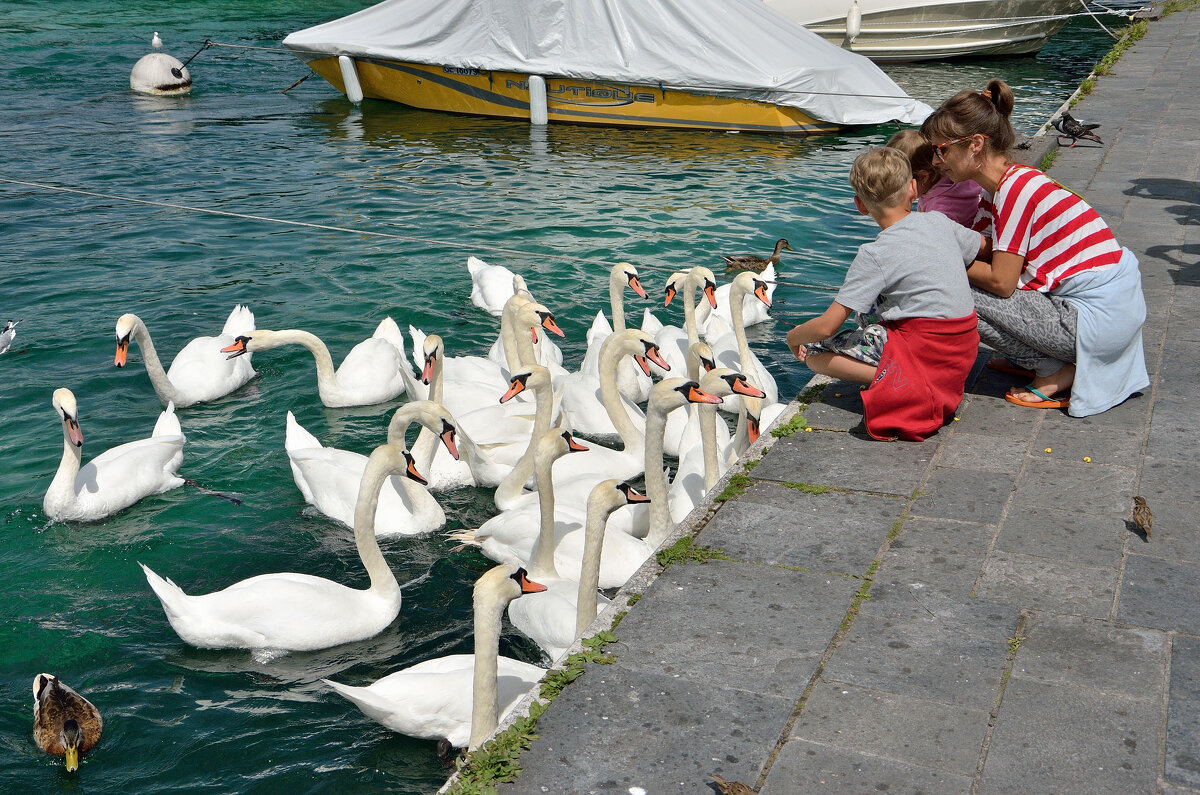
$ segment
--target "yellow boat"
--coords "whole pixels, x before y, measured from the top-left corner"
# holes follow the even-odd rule
[[[816,120],[798,108],[745,99],[707,95],[655,86],[546,77],[546,103],[549,122],[638,127],[662,127],[728,131],[804,134],[830,133],[840,128],[838,124]],[[354,63],[363,97],[397,102],[420,109],[530,121],[529,82],[527,75],[448,66],[436,66],[377,59],[355,59]],[[310,68],[344,94],[347,90],[337,57],[309,60]]]

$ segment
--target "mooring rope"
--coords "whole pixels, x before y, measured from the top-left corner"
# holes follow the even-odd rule
[[[523,261],[534,261],[550,259],[596,266],[608,272],[614,263],[575,255],[535,252],[484,244],[432,239],[364,229],[277,218],[155,200],[150,200],[31,181],[0,177],[0,182],[38,189],[154,207],[305,228],[348,233],[431,246],[441,246],[476,252],[485,247],[489,253],[504,254]],[[840,290],[839,286],[775,280],[775,285],[834,292]],[[673,273],[683,269],[651,265],[638,265],[639,270],[643,269]]]

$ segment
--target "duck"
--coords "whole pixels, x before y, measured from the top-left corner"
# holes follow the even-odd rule
[[[64,452],[57,471],[44,497],[43,510],[51,520],[96,521],[129,507],[145,497],[182,486],[185,482],[177,473],[182,461],[182,450],[186,440],[171,402],[159,416],[150,437],[113,447],[81,466],[83,437],[78,420],[77,402],[72,390],[60,387],[52,394],[52,404],[61,421],[64,440]]]
[[[306,501],[324,515],[353,527],[360,493],[359,485],[369,458],[356,452],[323,446],[317,438],[300,425],[289,410],[286,421],[285,446],[295,483]],[[445,512],[426,487],[426,478],[414,478],[410,476],[390,478],[377,496],[379,507],[373,523],[376,535],[424,535],[445,526]],[[403,445],[405,431],[412,422],[418,422],[435,433],[453,458],[458,458],[454,425],[445,409],[432,401],[410,401],[396,410],[388,426],[388,441]]]
[[[355,345],[335,371],[329,349],[315,334],[297,329],[272,330],[258,329],[250,333],[238,335],[231,343],[220,349],[232,359],[255,352],[297,343],[310,351],[315,359],[319,398],[325,407],[334,408],[372,405],[391,401],[405,394],[405,383],[400,373],[405,361],[402,351],[404,345],[399,329],[390,317],[384,317],[371,337]]]
[[[732,282],[730,296],[731,325],[726,325],[716,317],[710,321],[708,340],[718,365],[736,370],[745,374],[749,380],[765,393],[765,404],[778,403],[778,389],[775,379],[750,349],[746,337],[742,309],[744,296],[753,295],[763,304],[769,306],[771,301],[767,293],[767,285],[756,273],[744,272],[737,275]],[[740,396],[734,395],[722,404],[721,410],[736,414],[742,407]]]
[[[726,264],[726,271],[744,270],[760,272],[769,266],[775,266],[779,264],[782,250],[794,251],[786,239],[781,238],[776,242],[772,255],[766,259],[750,255],[728,256],[721,256]]]
[[[64,756],[67,772],[73,772],[78,769],[80,755],[89,752],[99,741],[104,726],[100,711],[86,698],[59,680],[57,676],[47,673],[39,673],[33,681],[34,707],[34,738],[38,748],[47,753]]]
[[[400,734],[421,739],[446,741],[452,746],[474,750],[491,736],[503,716],[538,683],[546,670],[534,665],[499,655],[501,623],[506,605],[524,594],[540,592],[545,587],[530,579],[524,567],[500,564],[486,571],[475,583],[473,595],[474,625],[474,653],[449,655],[428,660],[390,674],[366,686],[353,686],[326,679],[320,680],[360,709],[367,717]]]
[[[421,482],[409,451],[396,444],[383,444],[371,452],[362,476],[354,516],[354,537],[358,555],[371,581],[367,589],[356,589],[322,577],[292,572],[262,574],[230,585],[223,590],[201,595],[189,595],[169,579],[164,578],[139,562],[150,586],[161,603],[171,627],[184,642],[201,649],[247,649],[277,652],[318,650],[375,637],[395,620],[401,608],[401,590],[376,540],[374,522],[381,488],[389,476],[399,474]]]
[[[0,354],[7,352],[11,345],[15,337],[16,331],[16,326],[22,321],[18,320],[8,320],[4,329],[0,334]]]
[[[220,334],[215,337],[198,337],[190,341],[174,358],[168,371],[164,370],[149,332],[141,318],[131,313],[124,314],[117,321],[115,329],[117,342],[114,363],[119,369],[125,366],[131,341],[137,341],[150,382],[163,406],[173,403],[177,409],[218,399],[242,387],[256,375],[249,357],[234,362],[222,354],[222,350],[238,337],[255,331],[254,314],[245,305],[236,305],[228,317]]]
[[[584,524],[584,548],[579,570],[560,575],[555,563],[555,496],[549,467],[557,457],[579,448],[569,433],[551,431],[539,443],[539,460],[543,465],[538,473],[539,517],[539,532],[531,553],[528,570],[547,590],[511,603],[507,612],[511,623],[535,642],[554,661],[560,658],[574,642],[581,612],[589,614],[588,623],[611,601],[593,586],[590,591],[581,588],[580,581],[586,577],[598,583],[605,531],[604,524],[611,513],[621,506],[649,501],[629,486],[614,479],[601,480],[589,493]]]
[[[712,309],[706,302],[700,302],[696,308],[696,321],[698,330],[701,336],[706,339],[710,336],[709,326],[711,321],[714,327],[712,333],[716,333],[724,327],[718,325],[715,318],[719,318],[727,328],[732,326],[731,305],[730,293],[732,289],[732,282],[717,287],[715,296],[718,308]],[[751,293],[742,298],[742,326],[746,328],[771,320],[768,306]],[[758,277],[767,285],[767,299],[772,301],[777,285],[777,274],[774,265],[768,265]]]

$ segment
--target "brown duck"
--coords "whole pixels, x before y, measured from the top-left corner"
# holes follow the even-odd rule
[[[769,265],[778,265],[782,250],[794,251],[786,239],[779,239],[776,243],[771,257],[766,259],[749,255],[735,256],[722,256],[726,264],[726,271],[743,270],[763,271]]]
[[[61,682],[53,674],[41,673],[34,679],[33,690],[35,698],[34,713],[34,739],[40,749],[50,754],[64,755],[67,771],[75,771],[78,767],[80,754],[88,752],[95,746],[100,738],[103,724],[99,711],[91,702]]]

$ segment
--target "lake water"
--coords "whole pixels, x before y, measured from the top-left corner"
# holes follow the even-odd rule
[[[145,320],[166,362],[192,337],[217,333],[234,303],[248,304],[263,328],[304,327],[326,340],[337,362],[385,316],[444,335],[451,353],[481,353],[496,323],[469,303],[468,253],[519,270],[566,330],[566,359],[578,364],[587,326],[607,299],[603,262],[637,262],[652,296],[661,296],[664,270],[719,262],[720,253],[766,253],[784,235],[797,251],[782,264],[785,281],[837,285],[858,244],[876,234],[873,224],[854,213],[845,174],[854,155],[895,131],[884,127],[813,139],[528,125],[435,115],[370,101],[357,109],[318,78],[280,94],[307,71],[294,57],[273,51],[212,48],[191,63],[196,89],[187,98],[155,99],[131,94],[127,75],[157,29],[169,52],[185,60],[205,41],[275,48],[285,34],[362,8],[349,0],[199,0],[189,3],[10,0],[0,6],[0,178],[66,186],[94,193],[392,235],[386,237],[193,212],[0,182],[0,223],[6,250],[0,318],[21,318],[16,343],[0,360],[0,792],[430,792],[445,780],[432,743],[402,738],[376,725],[317,681],[322,676],[359,684],[436,655],[471,651],[470,583],[491,564],[473,551],[452,552],[442,537],[388,540],[382,546],[405,592],[401,617],[373,640],[259,663],[246,651],[198,651],[177,639],[136,563],[141,561],[193,593],[206,593],[260,573],[293,570],[366,586],[349,531],[307,509],[292,480],[282,444],[287,410],[326,444],[366,452],[379,442],[394,405],[328,410],[317,401],[311,356],[297,347],[254,356],[260,378],[231,397],[179,411],[187,441],[181,473],[203,485],[243,498],[241,507],[184,486],[95,524],[48,523],[40,504],[63,449],[50,393],[64,385],[77,395],[87,459],[116,444],[148,435],[160,410],[135,347],[124,370],[112,367],[116,317],[134,311]],[[896,81],[930,104],[1000,74],[1017,90],[1017,127],[1031,132],[1069,95],[1111,41],[1091,23],[1078,20],[1036,58],[888,67]],[[39,671],[55,672],[101,707],[106,723],[103,740],[75,775],[37,750],[31,739],[30,682]],[[810,375],[788,356],[781,337],[791,323],[828,305],[829,293],[784,283],[776,292],[776,322],[751,328],[751,345],[773,371],[783,396],[795,395]],[[466,489],[439,496],[452,528],[477,526],[494,511],[488,491]],[[501,652],[537,662],[537,647],[507,628]],[[658,316],[681,323],[677,301]]]

